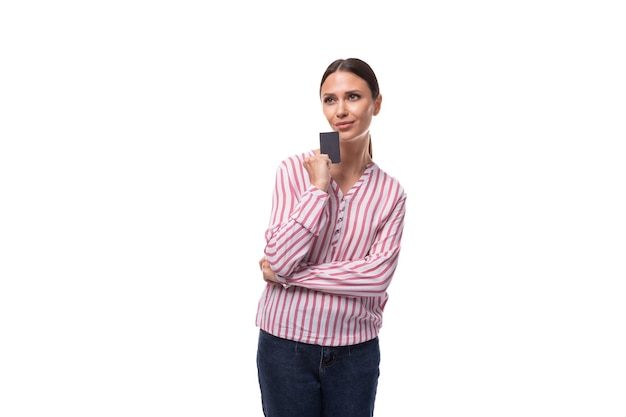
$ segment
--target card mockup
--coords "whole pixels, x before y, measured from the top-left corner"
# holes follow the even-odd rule
[[[329,132],[320,132],[320,154],[327,154],[331,160],[332,163],[337,163],[341,162],[340,153],[339,137],[339,133],[335,131]]]

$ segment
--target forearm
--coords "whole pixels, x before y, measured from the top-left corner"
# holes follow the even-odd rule
[[[283,213],[286,209],[279,207],[273,210],[273,221],[276,225],[269,228],[266,233],[266,245],[264,253],[267,261],[275,273],[280,276],[290,276],[310,251],[319,232],[324,226],[327,220],[324,210],[328,198],[327,194],[312,187],[303,194],[302,198],[289,213],[286,220],[282,221],[278,213]]]
[[[368,297],[384,295],[390,284],[397,266],[399,255],[399,246],[395,251],[358,261],[350,261],[336,262],[320,265],[305,266],[301,264],[301,269],[283,279],[288,286],[294,285],[337,295],[352,297]]]

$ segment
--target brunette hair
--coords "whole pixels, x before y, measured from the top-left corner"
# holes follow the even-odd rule
[[[320,96],[322,86],[326,79],[333,73],[340,70],[350,72],[363,79],[368,85],[371,91],[374,101],[378,98],[380,92],[377,78],[372,68],[363,60],[356,58],[348,58],[346,59],[337,59],[328,66],[322,77],[320,85]],[[372,149],[371,136],[370,138],[368,150],[371,158],[372,156]]]

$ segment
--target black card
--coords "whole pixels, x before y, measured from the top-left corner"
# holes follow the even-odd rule
[[[335,131],[329,132],[320,132],[320,154],[327,154],[331,160],[332,163],[337,163],[341,162],[340,156],[339,133]]]

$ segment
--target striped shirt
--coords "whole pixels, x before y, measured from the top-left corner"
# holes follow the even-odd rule
[[[345,195],[331,178],[328,194],[311,185],[307,171],[303,166],[304,158],[314,154],[314,150],[283,160],[277,170],[272,202],[270,223],[265,235],[266,239],[265,256],[275,274],[283,285],[267,284],[259,301],[256,319],[257,326],[276,336],[304,343],[326,346],[344,346],[364,342],[377,336],[382,325],[383,310],[388,298],[387,290],[397,266],[404,223],[406,195],[400,183],[373,163],[369,164],[360,178]]]

